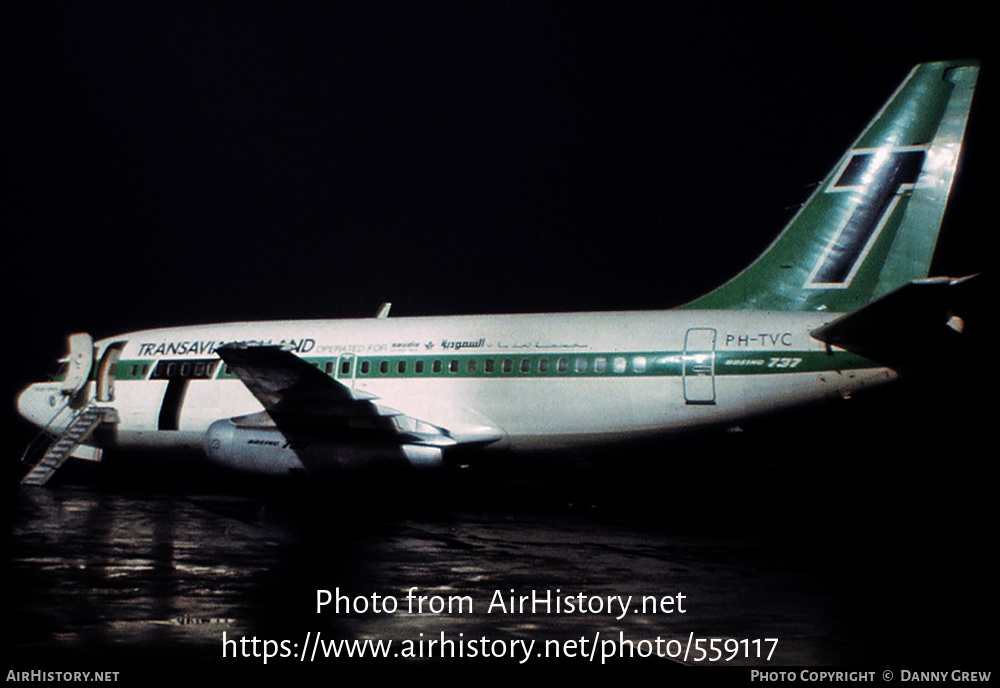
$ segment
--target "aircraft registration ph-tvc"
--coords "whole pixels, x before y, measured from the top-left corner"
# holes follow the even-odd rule
[[[96,339],[85,333],[72,334],[60,372],[53,380],[28,385],[17,399],[19,413],[43,430],[47,442],[27,454],[25,484],[42,485],[70,458],[99,460],[104,450],[202,453],[211,461],[239,470],[267,474],[322,474],[351,469],[444,468],[477,453],[565,450],[661,436],[690,428],[731,427],[745,419],[827,399],[837,399],[891,381],[908,372],[919,352],[961,336],[965,323],[955,304],[970,278],[929,274],[938,234],[956,172],[979,67],[973,60],[917,64],[767,250],[744,271],[715,290],[674,310],[392,318],[387,304],[369,319],[240,322],[145,330]]]

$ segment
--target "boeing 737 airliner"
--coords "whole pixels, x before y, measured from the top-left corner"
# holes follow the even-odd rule
[[[840,397],[893,380],[913,362],[916,350],[957,335],[965,324],[951,304],[964,279],[928,276],[939,229],[955,173],[978,72],[977,63],[953,61],[917,65],[764,254],[730,282],[678,309],[661,311],[392,318],[387,305],[371,319],[226,323],[130,332],[95,341],[87,334],[72,334],[62,371],[54,381],[31,384],[18,397],[18,412],[42,429],[49,446],[25,457],[31,467],[22,482],[42,485],[68,457],[99,459],[103,449],[202,452],[213,461],[238,469],[269,474],[316,473],[357,467],[446,465],[458,449],[515,451],[570,448],[660,435],[697,426],[722,426],[815,400]]]

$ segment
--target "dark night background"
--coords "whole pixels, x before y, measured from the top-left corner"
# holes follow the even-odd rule
[[[647,309],[677,306],[729,278],[763,250],[917,61],[976,57],[983,61],[959,175],[939,247],[937,272],[956,276],[988,270],[992,236],[983,215],[992,176],[985,123],[994,121],[993,20],[972,3],[892,4],[678,3],[431,2],[313,3],[83,3],[13,2],[3,9],[3,189],[6,397],[49,370],[70,332],[87,331],[98,337],[145,327],[233,320],[370,316],[382,301],[393,301],[393,315]],[[981,361],[944,361],[930,374],[854,414],[835,411],[837,441],[825,444],[766,425],[755,449],[780,451],[791,488],[828,489],[821,503],[843,510],[843,528],[824,520],[819,534],[842,548],[862,529],[857,548],[836,562],[888,624],[926,624],[935,638],[973,633],[978,608],[992,613],[994,595],[983,585],[986,511],[987,410],[979,406]],[[31,434],[9,405],[5,453],[12,463]],[[784,504],[769,498],[765,513],[794,521],[805,497]],[[879,589],[908,589],[890,600],[860,582],[859,568],[872,571]],[[906,564],[883,576],[879,568],[901,557]],[[946,604],[910,607],[929,597]],[[893,507],[871,504],[893,494]]]

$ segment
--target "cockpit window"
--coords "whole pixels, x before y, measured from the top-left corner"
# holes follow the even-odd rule
[[[65,379],[69,368],[69,360],[60,360],[54,364],[48,375],[51,381],[61,381]]]

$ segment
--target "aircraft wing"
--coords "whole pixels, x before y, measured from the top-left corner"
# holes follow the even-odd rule
[[[398,411],[375,403],[370,395],[347,387],[289,351],[275,345],[226,344],[216,350],[231,372],[237,376],[258,400],[278,427],[316,430],[334,433],[354,431],[400,442],[417,442],[442,446],[455,444],[447,430],[407,416]]]
[[[272,416],[313,420],[321,420],[332,417],[365,416],[377,415],[370,401],[357,398],[350,389],[322,372],[312,365],[279,346],[271,345],[250,346],[241,344],[228,344],[216,350],[233,374],[237,376]]]

